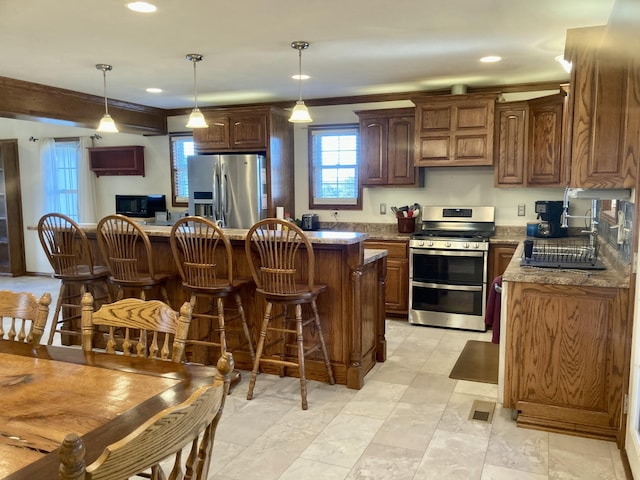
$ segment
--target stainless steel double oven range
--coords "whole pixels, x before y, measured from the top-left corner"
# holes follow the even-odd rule
[[[495,231],[495,207],[455,207],[422,207],[422,228],[413,234],[410,243],[410,300],[409,322],[413,324],[436,326],[479,331],[485,331],[484,317],[486,305],[489,238]]]

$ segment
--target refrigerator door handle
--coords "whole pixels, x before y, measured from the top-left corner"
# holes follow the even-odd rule
[[[222,217],[225,227],[230,212],[228,195],[230,187],[229,184],[229,178],[227,172],[222,172],[221,177],[221,203]]]
[[[213,178],[213,191],[212,200],[213,208],[214,220],[221,220],[220,195],[220,173],[218,165],[214,165]]]

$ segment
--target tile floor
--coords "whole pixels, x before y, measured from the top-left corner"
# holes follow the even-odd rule
[[[298,379],[260,375],[252,401],[245,400],[250,372],[243,372],[242,382],[228,398],[223,417],[217,431],[210,480],[347,480],[382,479],[405,480],[450,479],[473,480],[626,479],[618,450],[615,443],[518,428],[510,418],[510,412],[497,405],[492,424],[467,419],[474,400],[496,401],[497,385],[448,379],[448,375],[467,339],[490,340],[490,334],[412,326],[403,321],[387,320],[388,361],[375,366],[365,379],[365,386],[359,391],[312,381],[308,385],[309,411],[300,410]],[[57,294],[57,282],[41,277],[4,278],[0,279],[0,289],[25,290],[40,294],[46,291]]]

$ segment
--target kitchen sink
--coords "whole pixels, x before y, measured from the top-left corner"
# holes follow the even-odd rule
[[[598,257],[597,248],[586,245],[574,245],[537,243],[535,244],[531,241],[525,241],[525,253],[521,260],[521,266],[528,266],[546,268],[577,269],[580,270],[602,270],[606,269],[605,265]]]

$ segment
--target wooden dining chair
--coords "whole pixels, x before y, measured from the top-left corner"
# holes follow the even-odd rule
[[[99,458],[85,468],[85,446],[82,439],[76,434],[67,434],[57,453],[61,462],[59,472],[59,480],[123,480],[150,470],[150,478],[154,480],[168,479],[182,479],[207,480],[216,428],[222,415],[229,386],[229,374],[234,368],[232,353],[227,352],[221,356],[217,363],[217,371],[212,385],[202,387],[192,394],[190,398],[181,404],[164,410],[151,418],[127,436],[105,448]]]
[[[22,292],[18,293],[5,290],[0,292],[0,339],[5,340],[39,344],[45,329],[49,312],[49,306],[51,302],[51,295],[45,292],[38,301],[32,293],[26,292]]]
[[[111,299],[108,281],[109,272],[106,266],[94,265],[94,256],[86,234],[74,220],[63,214],[57,213],[50,213],[41,217],[37,227],[39,239],[45,253],[53,269],[53,277],[61,281],[59,292],[47,344],[52,345],[56,332],[63,336],[76,336],[79,340],[81,335],[79,322],[81,309],[80,301],[85,292],[91,292],[98,305],[105,302],[110,303]],[[66,309],[76,313],[65,314]],[[59,317],[62,311],[63,318]]]
[[[293,367],[298,370],[300,381],[302,409],[308,408],[304,358],[319,350],[326,369],[329,384],[335,383],[328,353],[324,338],[316,301],[319,294],[327,289],[326,285],[315,283],[315,255],[311,244],[300,227],[286,220],[269,218],[258,222],[249,229],[245,242],[245,249],[251,271],[256,287],[256,291],[266,302],[263,319],[247,396],[248,401],[252,399],[258,371],[262,363],[280,366],[280,375],[284,377],[286,367]],[[302,305],[309,305],[311,311],[307,318],[303,318]],[[273,315],[273,305],[280,305],[280,311]],[[289,307],[293,307],[294,315],[290,315]],[[271,350],[268,356],[264,354],[266,350]]]
[[[186,340],[191,319],[191,305],[185,301],[178,315],[169,305],[157,300],[144,300],[133,298],[123,299],[110,304],[105,304],[98,311],[93,312],[93,299],[90,293],[86,293],[82,300],[82,347],[84,351],[93,351],[97,327],[105,327],[106,331],[105,352],[110,353],[120,353],[124,355],[157,358],[179,362],[183,361]]]
[[[192,333],[196,330],[197,334],[188,340],[186,344],[209,349],[209,356],[204,358],[204,363],[211,363],[212,354],[218,356],[218,348],[223,354],[227,349],[226,336],[230,334],[241,338],[237,343],[248,351],[253,363],[255,355],[239,291],[252,280],[234,276],[234,263],[231,243],[220,227],[210,220],[200,217],[190,216],[178,220],[171,229],[170,242],[175,262],[181,277],[183,287],[190,295],[190,302],[193,309],[191,327]],[[208,307],[205,311],[195,313],[197,298],[204,298]],[[227,327],[232,321],[240,326],[232,330]],[[233,304],[224,300],[230,297],[234,300]]]
[[[103,217],[97,225],[97,239],[100,250],[110,272],[110,280],[118,289],[118,299],[122,298],[126,292],[133,291],[138,298],[146,299],[148,291],[156,287],[160,289],[162,299],[165,303],[170,304],[166,288],[166,283],[174,274],[156,272],[154,266],[151,243],[148,236],[137,222],[123,215],[116,214]]]

